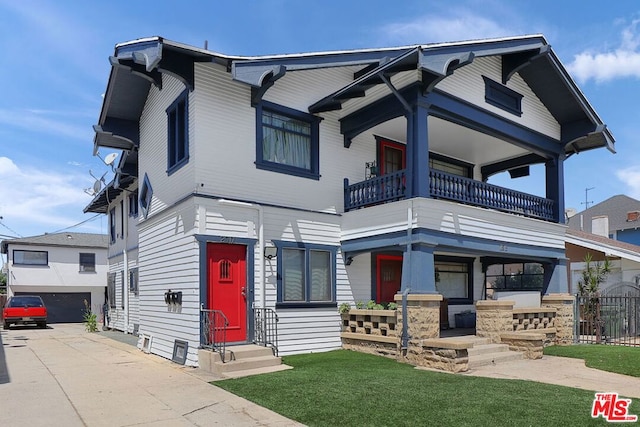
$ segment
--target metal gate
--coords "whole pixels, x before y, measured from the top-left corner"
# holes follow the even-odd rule
[[[609,292],[605,295],[577,296],[575,310],[574,341],[580,343],[592,343],[631,346],[640,346],[640,295],[632,295],[636,292],[627,292],[623,295],[616,295],[616,292]]]

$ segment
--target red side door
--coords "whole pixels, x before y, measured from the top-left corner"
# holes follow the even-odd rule
[[[222,311],[229,321],[226,336],[227,342],[234,342],[247,341],[247,305],[246,296],[247,290],[246,275],[246,246],[242,245],[214,243],[209,243],[207,247],[208,269],[208,308]]]
[[[394,302],[394,298],[395,294],[399,293],[401,287],[402,265],[402,256],[386,255],[379,255],[376,257],[377,273],[377,303],[383,303]]]

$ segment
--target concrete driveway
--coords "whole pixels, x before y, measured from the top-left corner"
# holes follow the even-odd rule
[[[232,426],[289,426],[302,425],[209,384],[214,377],[197,369],[181,366],[160,357],[146,354],[129,344],[112,339],[105,333],[86,333],[82,324],[55,324],[46,329],[17,326],[0,332],[0,426],[6,426],[128,426],[209,426],[213,425]]]

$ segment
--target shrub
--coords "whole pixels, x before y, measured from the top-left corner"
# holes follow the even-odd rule
[[[97,315],[92,312],[86,299],[84,301],[85,309],[83,317],[85,328],[87,332],[95,332],[98,330],[97,325]]]

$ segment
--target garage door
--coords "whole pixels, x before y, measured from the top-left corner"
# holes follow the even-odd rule
[[[18,295],[22,294],[39,295],[43,300],[47,309],[48,317],[48,323],[82,323],[85,309],[84,300],[86,300],[91,307],[91,292],[81,293],[39,293],[17,292]]]

